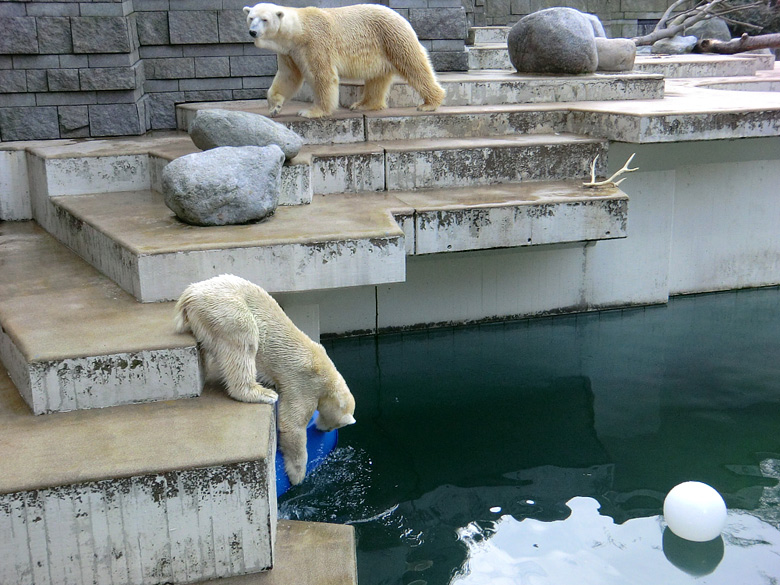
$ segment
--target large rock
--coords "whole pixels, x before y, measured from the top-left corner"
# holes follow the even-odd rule
[[[233,111],[221,109],[199,110],[188,130],[191,138],[197,147],[203,150],[226,146],[266,146],[274,144],[281,148],[288,160],[297,155],[303,143],[302,138],[297,134],[283,125],[261,115],[247,112]]]
[[[709,39],[723,41],[727,41],[731,40],[731,33],[726,22],[720,18],[715,17],[700,21],[691,26],[684,29],[683,35],[688,36],[696,36],[699,40],[704,39]]]
[[[591,19],[581,12],[571,8],[557,7],[539,11],[523,17],[511,28],[507,41],[509,56],[513,65],[519,72],[534,73],[583,74],[596,72],[598,61],[594,29]]]
[[[275,211],[280,193],[281,171],[286,156],[276,144],[264,147],[253,146],[237,147],[222,147],[177,158],[165,167],[162,174],[162,188],[165,204],[184,222],[200,226],[211,226],[247,223],[263,219]]]
[[[691,53],[693,49],[698,41],[697,37],[692,35],[686,36],[678,36],[680,35],[669,38],[664,38],[653,43],[651,51],[654,54],[684,54]]]
[[[629,71],[633,69],[636,55],[636,44],[630,39],[622,38],[612,39],[596,37],[595,41],[598,55],[598,71]]]

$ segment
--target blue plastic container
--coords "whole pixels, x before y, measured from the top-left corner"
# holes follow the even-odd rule
[[[314,424],[319,412],[315,412],[312,418],[307,425],[307,449],[308,455],[306,473],[307,475],[320,465],[331,451],[336,448],[338,437],[338,431],[336,430],[325,432],[318,430]],[[276,458],[276,480],[277,498],[285,493],[291,486],[284,467],[284,459],[281,451],[277,449]]]

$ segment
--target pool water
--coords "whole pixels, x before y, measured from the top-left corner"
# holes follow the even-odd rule
[[[357,424],[341,430],[338,448],[318,470],[279,500],[281,517],[354,524],[358,539],[359,585],[530,584],[780,584],[780,288],[764,289],[675,298],[664,306],[328,341],[325,346],[355,395]],[[695,545],[672,535],[660,515],[665,494],[678,483],[690,480],[707,482],[722,494],[731,512],[722,539]]]

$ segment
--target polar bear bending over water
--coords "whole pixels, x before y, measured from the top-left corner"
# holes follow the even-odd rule
[[[272,297],[259,286],[233,275],[223,275],[190,285],[179,298],[175,308],[175,329],[181,333],[191,331],[199,343],[207,368],[224,380],[229,395],[237,400],[272,404],[278,400],[278,416],[279,446],[284,456],[287,475],[294,486],[304,479],[307,461],[306,427],[314,412],[318,410],[317,428],[326,432],[355,422],[354,415],[355,401],[344,380],[320,344],[313,341],[295,326]],[[278,393],[262,384],[276,385]]]
[[[291,99],[306,80],[314,92],[314,106],[299,113],[303,116],[313,118],[330,115],[338,106],[338,85],[340,76],[365,81],[362,98],[350,107],[374,110],[387,108],[386,98],[395,74],[401,75],[421,96],[424,103],[417,108],[424,111],[436,110],[446,95],[437,81],[426,50],[419,42],[411,24],[393,10],[382,5],[360,4],[337,8],[294,8],[262,3],[244,7],[250,32],[256,46],[278,53],[278,71],[268,92],[269,115],[276,115],[286,100]]]

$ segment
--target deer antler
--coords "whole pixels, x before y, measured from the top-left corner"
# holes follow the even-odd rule
[[[599,155],[596,156],[591,164],[591,181],[589,182],[583,183],[583,187],[591,188],[595,188],[607,186],[617,186],[627,178],[625,176],[617,181],[614,180],[623,173],[632,172],[638,170],[638,168],[628,168],[636,153],[633,153],[628,159],[621,169],[620,169],[607,179],[602,181],[596,181],[596,165]]]

